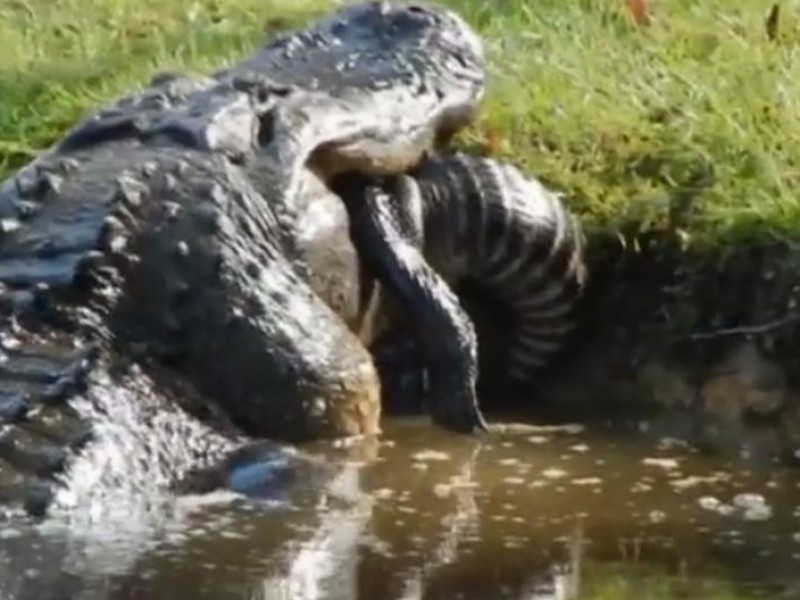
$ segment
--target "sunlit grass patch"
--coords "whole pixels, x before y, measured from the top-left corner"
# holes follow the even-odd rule
[[[608,563],[591,561],[585,566],[581,575],[578,599],[583,600],[766,600],[770,596],[763,586],[751,586],[731,581],[730,574],[722,571],[717,578],[711,573],[671,573],[665,568],[643,562]]]
[[[686,228],[693,236],[712,240],[730,236],[794,235],[800,225],[800,206],[797,195],[800,172],[800,78],[796,77],[800,34],[791,4],[784,1],[778,41],[768,39],[765,22],[770,6],[762,0],[662,0],[656,3],[651,27],[638,26],[627,16],[623,0],[466,2],[454,0],[448,4],[462,7],[488,41],[492,82],[481,124],[470,138],[476,145],[487,145],[568,192],[590,225],[647,229],[655,227]]]
[[[800,7],[784,1],[776,41],[768,38],[765,21],[770,5],[762,0],[658,0],[650,27],[634,24],[622,0],[445,0],[477,28],[486,41],[490,65],[490,85],[480,122],[461,138],[466,147],[508,158],[567,193],[570,204],[581,212],[588,227],[628,231],[662,229],[681,230],[685,238],[699,242],[795,235],[800,226],[800,205],[795,194],[800,178],[800,79],[795,76],[800,45],[796,14]],[[0,168],[15,168],[51,142],[87,110],[144,81],[159,69],[213,70],[252,50],[272,29],[296,25],[338,3],[321,0],[7,0],[0,9],[0,117]]]

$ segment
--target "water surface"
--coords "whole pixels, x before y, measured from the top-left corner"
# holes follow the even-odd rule
[[[800,480],[792,469],[703,455],[681,440],[588,423],[536,428],[480,440],[442,432],[422,417],[388,421],[381,441],[368,440],[337,447],[321,443],[309,449],[331,461],[329,476],[313,479],[301,473],[291,488],[267,501],[254,501],[223,494],[179,499],[150,520],[128,513],[86,524],[65,523],[56,518],[44,523],[9,522],[0,529],[0,599],[28,600],[176,598],[213,599],[487,599],[559,600],[568,598],[697,599],[800,598]]]

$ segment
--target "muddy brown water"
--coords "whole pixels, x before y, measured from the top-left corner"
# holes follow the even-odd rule
[[[435,428],[425,418],[398,418],[387,421],[382,439],[311,448],[331,460],[331,472],[318,484],[296,483],[285,495],[259,502],[223,494],[179,499],[150,519],[128,512],[81,526],[53,520],[37,524],[20,521],[4,522],[0,531],[0,598],[12,600],[143,599],[377,599],[487,599],[564,600],[569,598],[700,599],[800,598],[800,478],[794,469],[705,455],[683,441],[596,422],[541,426],[482,439],[451,435]]]

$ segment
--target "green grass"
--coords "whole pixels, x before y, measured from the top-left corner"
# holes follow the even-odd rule
[[[800,78],[794,76],[800,56],[799,6],[783,0],[780,39],[769,41],[764,24],[770,2],[763,0],[656,0],[653,25],[638,27],[627,17],[622,0],[445,0],[472,22],[487,42],[491,78],[484,110],[478,123],[463,136],[465,146],[509,159],[567,193],[570,202],[584,217],[587,227],[626,231],[655,230],[678,231],[696,244],[772,236],[800,237],[800,205],[794,193],[800,179]],[[87,110],[148,79],[156,69],[180,67],[207,72],[250,51],[275,27],[295,24],[330,7],[331,2],[311,0],[0,0],[0,169],[7,173],[53,141]]]
[[[762,585],[752,582],[750,584],[734,583],[725,569],[706,565],[703,573],[679,573],[671,572],[663,566],[645,562],[607,562],[587,561],[582,570],[580,587],[576,600],[763,600],[776,597],[774,586]]]

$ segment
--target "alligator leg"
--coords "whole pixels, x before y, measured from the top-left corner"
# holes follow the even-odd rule
[[[406,175],[391,178],[383,185],[357,175],[348,175],[337,179],[334,186],[350,207],[354,241],[361,255],[381,282],[398,300],[404,310],[413,315],[418,339],[429,367],[430,387],[430,410],[435,421],[444,427],[462,432],[486,431],[487,427],[478,405],[475,386],[477,379],[477,338],[472,324],[454,292],[442,277],[429,266],[422,252],[422,235],[423,229],[421,199]]]

